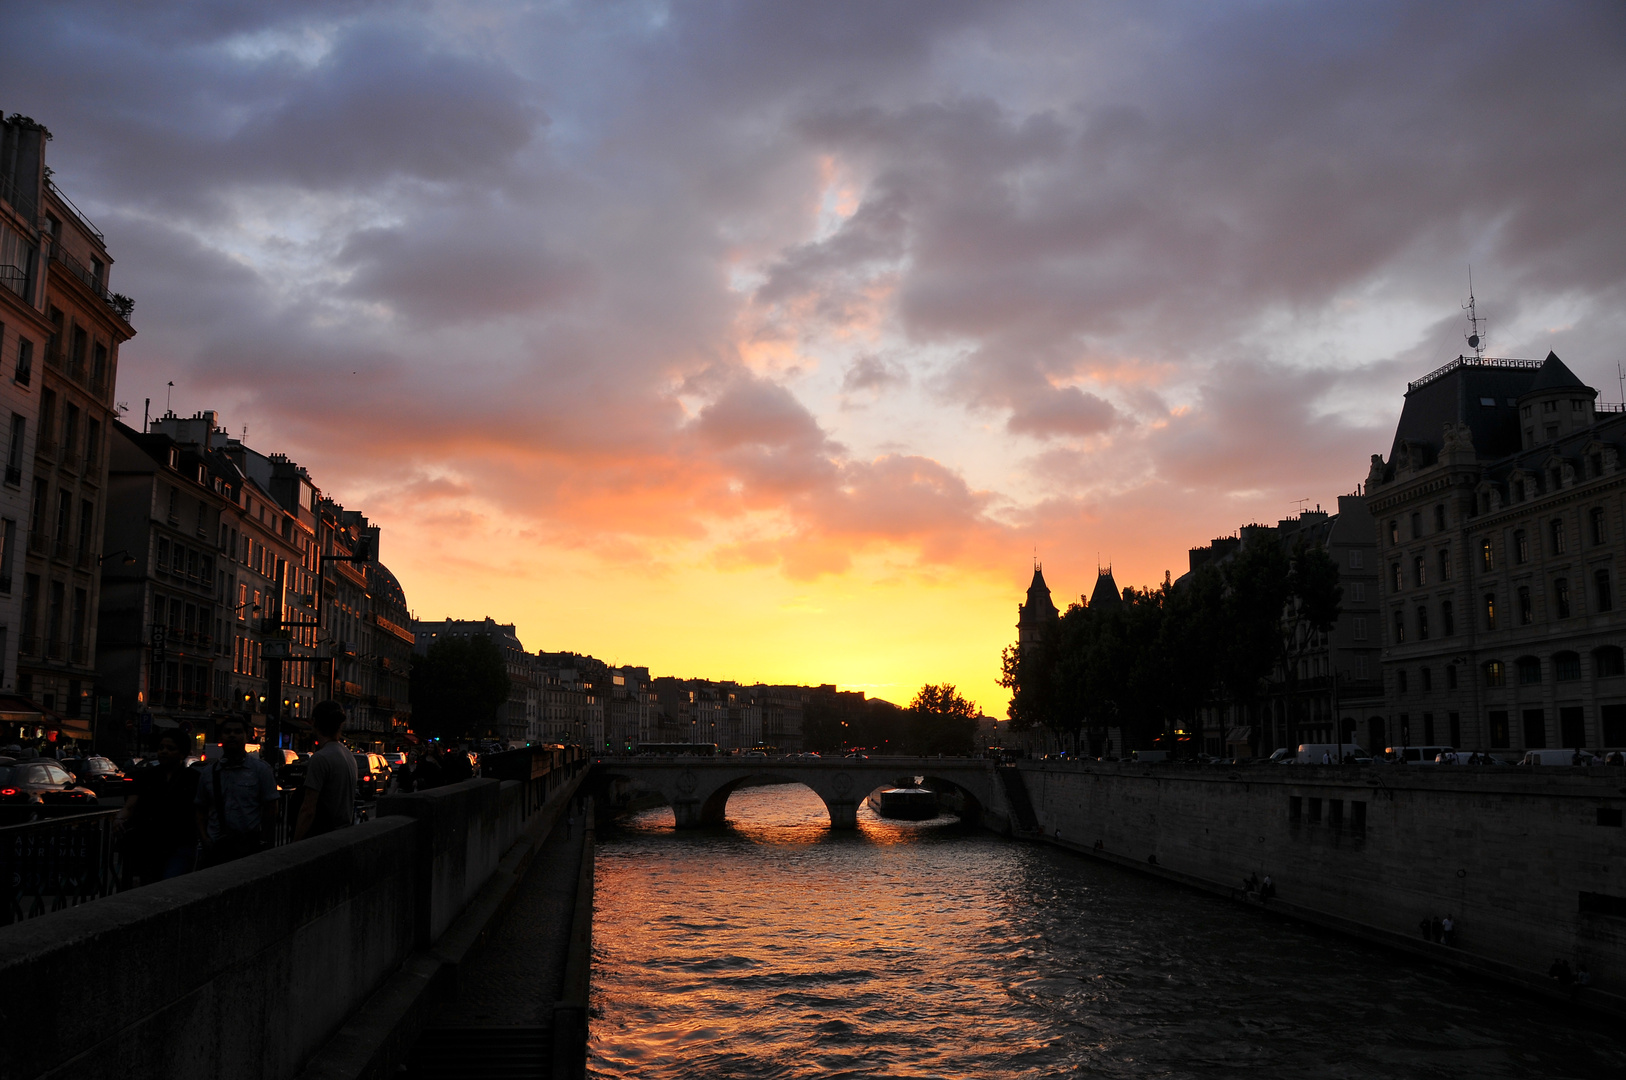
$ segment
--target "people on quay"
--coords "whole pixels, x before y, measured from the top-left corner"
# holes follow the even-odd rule
[[[1275,897],[1276,893],[1275,887],[1272,878],[1267,874],[1260,883],[1259,892],[1261,902],[1266,902]]]
[[[198,843],[195,808],[199,775],[197,771],[187,768],[180,738],[172,733],[160,737],[156,755],[159,765],[135,771],[135,789],[115,818],[115,833],[128,833],[137,875],[143,884],[176,877],[191,871],[195,865]]]
[[[1436,943],[1441,943],[1443,936],[1443,924],[1441,919],[1438,915],[1430,917],[1429,940]]]
[[[1454,946],[1455,921],[1452,915],[1448,913],[1441,922],[1441,943],[1447,946]]]
[[[455,784],[473,778],[473,769],[465,746],[455,743],[447,749],[443,765],[444,773],[444,784]]]
[[[268,846],[275,823],[274,806],[278,797],[274,772],[262,758],[246,754],[247,728],[242,719],[230,718],[219,723],[222,754],[207,763],[200,772],[195,800],[197,831],[203,846],[200,866],[214,866],[250,855]]]
[[[293,839],[297,841],[329,832],[352,824],[358,777],[355,757],[340,739],[345,716],[343,708],[337,701],[325,700],[317,704],[311,715],[311,723],[320,744],[308,764],[302,789],[299,813]]]
[[[414,790],[421,791],[438,787],[445,783],[445,772],[438,749],[433,743],[424,749],[414,770],[412,780]]]
[[[1256,872],[1252,872],[1247,879],[1244,880],[1244,889],[1245,895],[1250,897],[1254,896],[1259,892],[1260,886],[1260,880]]]

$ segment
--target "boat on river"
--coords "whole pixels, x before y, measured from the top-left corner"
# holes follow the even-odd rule
[[[867,799],[868,806],[881,817],[894,819],[921,820],[933,818],[938,814],[937,794],[933,791],[922,787],[906,788],[886,788],[873,793]]]

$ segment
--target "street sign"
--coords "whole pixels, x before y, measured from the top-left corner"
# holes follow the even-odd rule
[[[273,638],[262,641],[262,659],[269,660],[287,660],[291,658],[291,648],[292,642],[288,639]]]

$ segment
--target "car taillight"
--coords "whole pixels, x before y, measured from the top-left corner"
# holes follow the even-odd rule
[[[0,789],[0,796],[9,796],[18,794],[17,789],[13,788]]]
[[[365,782],[369,782],[372,780],[372,776],[370,774],[364,775],[361,779]]]

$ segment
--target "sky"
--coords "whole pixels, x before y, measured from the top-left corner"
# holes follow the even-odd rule
[[[1063,608],[1109,564],[1120,585],[1150,586],[1185,570],[1190,546],[1350,494],[1389,443],[1407,383],[1463,352],[1469,269],[1493,356],[1560,356],[1610,402],[1622,399],[1616,364],[1626,358],[1626,9],[1616,3],[864,3],[54,2],[12,7],[0,49],[0,106],[48,125],[56,182],[104,232],[139,335],[121,349],[117,396],[130,413],[216,409],[233,434],[304,464],[323,491],[383,526],[381,550],[420,619],[496,617],[534,650],[573,650],[675,676],[838,685],[905,703],[922,683],[951,681],[992,714],[1004,712],[997,671],[1036,558]]]

